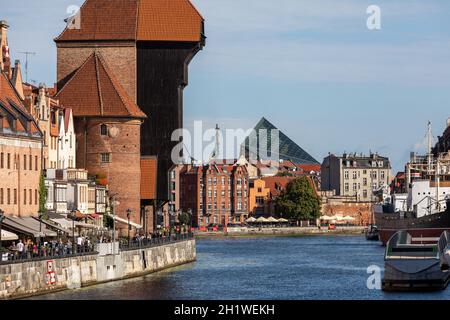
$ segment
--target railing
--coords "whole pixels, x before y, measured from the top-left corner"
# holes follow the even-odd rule
[[[187,233],[183,234],[174,234],[169,236],[152,238],[146,239],[135,239],[130,242],[132,243],[126,243],[129,241],[125,241],[122,243],[120,243],[119,247],[121,251],[128,251],[132,250],[148,248],[161,246],[193,239],[194,235],[191,233]]]
[[[55,259],[59,259],[82,256],[93,255],[98,253],[94,250],[94,246],[79,246],[75,245],[75,248],[61,248],[63,249],[50,248],[47,250],[41,249],[36,252],[27,250],[23,252],[13,251],[6,253],[0,254],[0,265],[19,263],[34,261],[50,260]]]
[[[92,255],[96,255],[99,253],[94,249],[95,245],[87,246],[79,246],[75,245],[75,248],[54,248],[44,249],[42,248],[36,252],[30,251],[28,250],[23,252],[13,251],[6,253],[0,254],[0,265],[4,265],[27,262],[59,259]],[[122,251],[127,251],[148,248],[161,246],[193,239],[194,235],[190,232],[185,234],[175,234],[170,236],[135,240],[129,244],[125,242],[119,245],[119,249]]]

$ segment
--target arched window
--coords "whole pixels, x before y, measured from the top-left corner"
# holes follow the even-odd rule
[[[106,124],[102,124],[100,127],[101,134],[102,136],[106,136],[108,133],[107,125]]]

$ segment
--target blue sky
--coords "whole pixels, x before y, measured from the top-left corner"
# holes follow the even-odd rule
[[[189,85],[185,91],[185,126],[190,129],[194,120],[202,120],[212,128],[217,121],[224,128],[252,128],[263,115],[320,161],[329,153],[377,151],[390,157],[395,169],[401,169],[411,151],[424,152],[427,120],[434,122],[434,136],[441,135],[450,112],[450,2],[446,0],[413,1],[401,0],[278,0],[192,0],[206,20],[207,45],[191,63]],[[63,29],[68,5],[80,5],[83,0],[3,0],[0,19],[6,19],[11,26],[9,39],[13,57],[23,59],[19,51],[34,51],[38,54],[30,59],[30,79],[40,82],[54,83],[56,71],[56,50],[52,40]],[[370,32],[366,26],[366,8],[374,3],[381,8],[382,30]]]

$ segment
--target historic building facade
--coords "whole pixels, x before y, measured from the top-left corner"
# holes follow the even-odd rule
[[[220,164],[206,164],[208,165],[198,166],[185,165],[180,172],[180,211],[192,213],[193,221],[194,226],[203,227],[207,226],[211,224],[218,225],[224,225],[243,222],[248,217],[248,202],[249,182],[248,173],[245,166]]]
[[[330,155],[324,159],[321,169],[321,189],[324,191],[330,191],[335,190],[335,195],[340,196],[354,197],[359,202],[374,202],[373,192],[381,188],[389,186],[391,182],[391,167],[389,159],[374,153],[368,156],[353,154],[345,154],[340,157],[334,155]]]
[[[131,221],[139,222],[141,206],[140,187],[141,174],[140,165],[140,127],[146,116],[134,102],[109,68],[101,53],[94,51],[58,92],[56,96],[62,105],[73,110],[76,139],[76,168],[83,168],[100,179],[106,180],[111,195],[115,197],[116,204],[115,206],[116,214],[125,220],[128,208],[132,212]]]
[[[171,141],[172,131],[183,127],[183,90],[187,85],[187,72],[189,63],[198,51],[202,49],[205,42],[203,18],[189,0],[87,0],[80,9],[79,21],[73,21],[79,24],[79,28],[68,28],[56,39],[58,66],[58,88],[62,87],[85,60],[95,51],[100,54],[132,101],[134,101],[149,118],[141,126],[141,136],[140,151],[143,156],[158,156],[158,184],[156,200],[161,205],[168,201],[168,184],[167,173],[172,165],[171,152],[176,143]]]
[[[7,74],[2,70],[0,70],[0,208],[4,211],[6,215],[15,216],[37,216],[39,205],[39,183],[41,172],[42,138],[42,134],[36,122],[26,109],[20,97],[10,81]]]

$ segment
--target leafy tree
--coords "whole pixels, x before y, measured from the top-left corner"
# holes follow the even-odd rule
[[[274,201],[278,212],[283,213],[283,217],[298,220],[309,220],[318,218],[320,215],[321,205],[321,201],[311,184],[307,177],[301,177],[288,183],[285,189],[281,193],[279,197]]]
[[[291,177],[295,176],[290,172],[286,171],[282,171],[280,172],[275,176],[282,177]]]
[[[188,213],[180,213],[178,218],[181,224],[184,224],[189,225],[190,223],[190,217]]]
[[[45,181],[44,174],[41,174],[40,176],[39,187],[39,212],[41,212],[43,213],[47,211],[46,206],[46,204],[48,196],[48,191],[46,186],[45,185]]]

